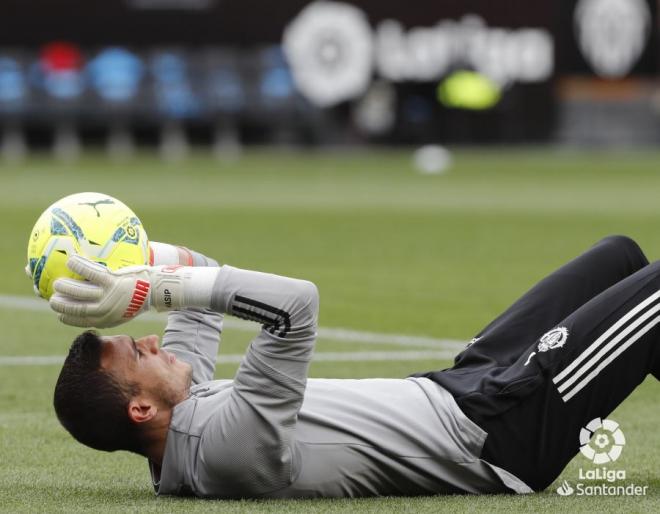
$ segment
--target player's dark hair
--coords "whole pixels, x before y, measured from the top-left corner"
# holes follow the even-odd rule
[[[101,368],[101,357],[102,341],[96,331],[86,331],[78,336],[71,346],[56,384],[54,394],[54,407],[59,421],[76,440],[92,448],[105,451],[126,450],[141,453],[141,443],[137,426],[130,421],[127,410],[130,399],[139,392],[136,386],[131,384],[122,384],[108,372]]]

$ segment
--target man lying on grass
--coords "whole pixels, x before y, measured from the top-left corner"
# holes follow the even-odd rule
[[[317,288],[310,282],[223,266],[192,252],[182,267],[174,256],[186,254],[167,245],[156,245],[156,265],[112,272],[79,256],[70,257],[69,267],[88,281],[58,279],[50,303],[65,324],[98,328],[117,326],[151,307],[171,311],[161,346],[157,337],[101,336],[94,332],[83,332],[73,343],[55,388],[54,405],[61,423],[79,442],[103,451],[128,450],[147,457],[157,494],[226,498],[358,497],[382,495],[427,495],[443,493],[523,493],[542,490],[554,480],[579,449],[579,429],[595,418],[606,418],[650,373],[660,378],[658,331],[660,304],[660,262],[650,265],[637,245],[625,236],[605,239],[540,282],[474,338],[449,369],[398,379],[307,379],[315,341],[318,309]],[[223,313],[262,323],[262,330],[252,342],[233,380],[213,380]]]

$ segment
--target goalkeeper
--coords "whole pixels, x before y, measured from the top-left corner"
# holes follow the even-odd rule
[[[317,288],[310,282],[223,266],[193,252],[154,242],[154,265],[112,272],[77,255],[70,258],[68,267],[88,280],[58,279],[50,305],[67,325],[113,327],[151,308],[170,311],[161,346],[158,337],[101,336],[89,330],[74,340],[54,390],[54,406],[60,422],[79,442],[104,451],[127,450],[147,457],[157,494],[228,498],[352,497],[452,493],[530,492],[548,487],[579,449],[579,429],[595,418],[605,418],[650,373],[659,378],[660,262],[650,265],[637,245],[628,238],[617,236],[605,239],[540,282],[486,328],[457,356],[454,367],[401,379],[306,379],[315,341],[318,310]],[[213,380],[224,313],[259,322],[263,327],[251,344],[233,380]]]

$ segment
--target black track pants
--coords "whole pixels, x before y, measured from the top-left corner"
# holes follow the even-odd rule
[[[594,418],[605,418],[651,373],[660,378],[660,261],[650,264],[635,242],[626,237],[614,236],[605,239],[540,282],[480,333],[473,344],[457,356],[454,366],[450,369],[419,374],[434,380],[451,392],[466,415],[488,432],[481,458],[511,472],[535,490],[543,490],[557,477],[579,449],[579,430]]]

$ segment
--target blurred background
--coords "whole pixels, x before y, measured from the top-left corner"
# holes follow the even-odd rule
[[[84,147],[105,148],[112,157],[124,158],[140,147],[157,148],[167,160],[184,157],[192,146],[208,147],[220,158],[235,158],[244,145],[324,146],[329,145],[544,144],[635,147],[654,145],[660,140],[660,44],[657,0],[462,1],[380,0],[329,2],[230,0],[3,0],[0,19],[0,148],[5,158],[19,159],[33,149],[53,149],[57,157],[73,160]],[[428,154],[431,166],[444,156]]]

